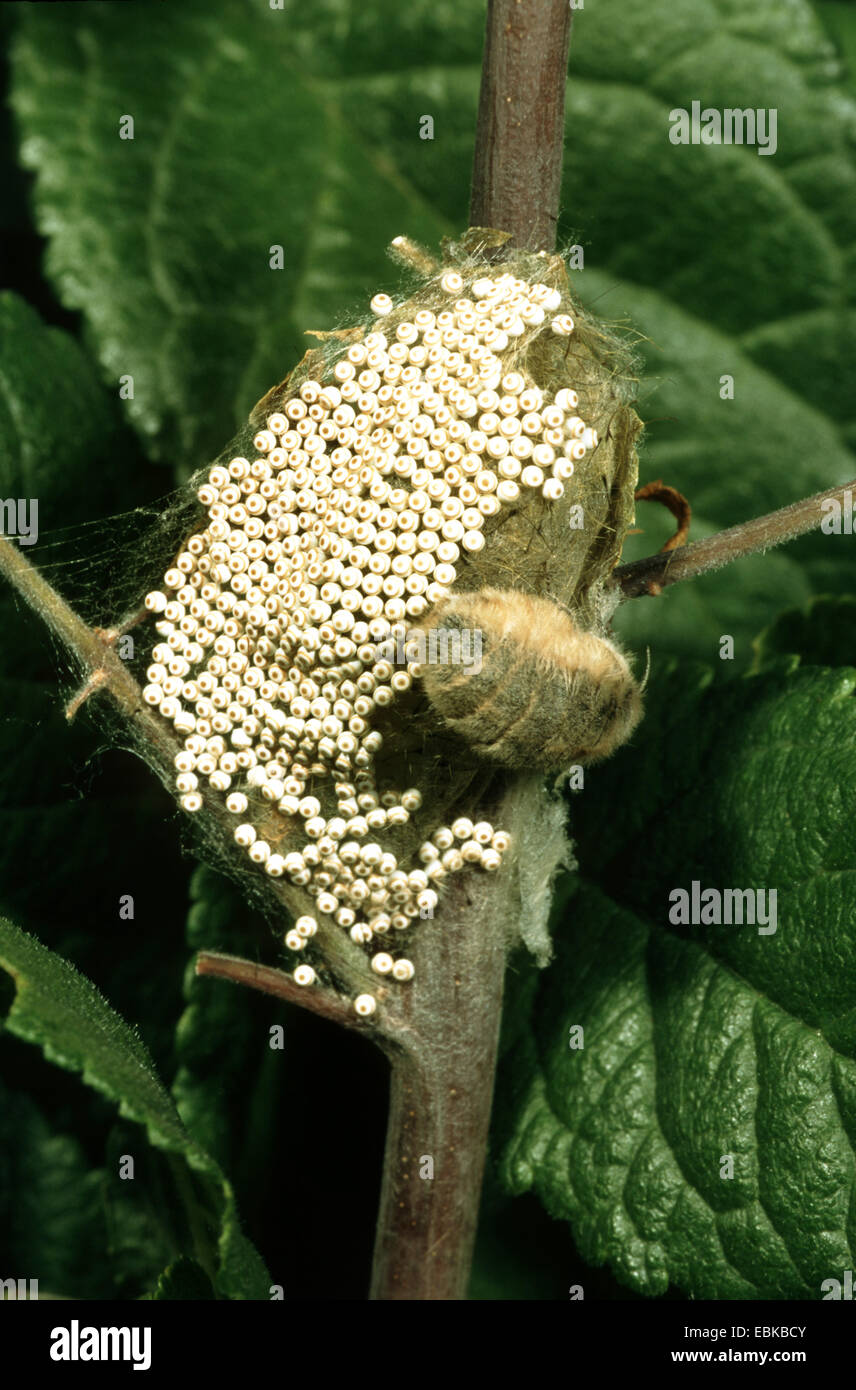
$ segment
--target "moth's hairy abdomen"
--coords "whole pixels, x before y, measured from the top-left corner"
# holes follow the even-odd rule
[[[426,661],[421,671],[427,695],[442,720],[484,758],[510,768],[555,771],[579,762],[593,762],[606,757],[629,738],[642,716],[641,693],[624,656],[611,641],[580,629],[563,609],[551,600],[511,591],[489,589],[447,597],[436,605],[426,626],[469,638],[456,649],[468,653],[469,661]]]

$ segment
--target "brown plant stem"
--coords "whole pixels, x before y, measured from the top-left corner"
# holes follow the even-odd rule
[[[235,984],[243,985],[302,1007],[329,1021],[370,1034],[372,1023],[357,1016],[348,1000],[331,988],[317,985],[306,987],[300,985],[285,971],[246,959],[219,952],[202,951],[196,956],[195,971],[196,976],[223,979]]]
[[[513,908],[506,875],[456,874],[444,895],[441,921],[422,923],[413,944],[417,978],[402,1000],[403,1028],[398,1041],[383,1043],[392,1061],[390,1108],[371,1292],[372,1300],[464,1300],[466,1293],[474,1243],[487,1141],[501,1012],[506,943]],[[499,799],[485,810],[502,824],[503,804]]]
[[[512,234],[510,245],[533,251],[554,250],[561,188],[565,94],[572,11],[567,0],[489,0],[473,167],[470,226],[501,229]]]
[[[413,1034],[383,1044],[391,1059],[390,1108],[370,1298],[374,1300],[448,1301],[466,1298],[487,1144],[501,1012],[506,940],[515,908],[512,883],[509,875],[463,874],[454,877],[443,896],[441,925],[422,923],[414,939],[415,984],[402,996],[401,1011]],[[470,224],[512,233],[498,254],[511,245],[532,250],[554,250],[561,179],[570,12],[567,0],[489,0],[484,58],[473,171]],[[503,798],[481,812],[502,822]]]
[[[761,552],[818,528],[824,516],[821,504],[833,500],[843,504],[856,498],[856,479],[834,488],[816,494],[771,513],[740,524],[677,550],[662,552],[616,568],[613,579],[622,592],[622,600],[659,592],[664,587],[720,568],[747,555]]]

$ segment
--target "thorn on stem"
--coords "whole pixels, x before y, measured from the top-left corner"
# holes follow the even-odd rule
[[[108,672],[103,668],[99,668],[91,674],[89,678],[65,708],[65,716],[68,722],[72,722],[80,708],[93,693],[108,681]]]
[[[84,684],[66,707],[65,715],[68,722],[72,722],[79,710],[92,694],[108,682],[109,674],[105,668],[99,666],[90,675]],[[129,629],[137,624],[147,614],[144,608],[133,613],[118,626],[109,628],[93,627],[91,633],[107,648],[114,648],[118,639]]]

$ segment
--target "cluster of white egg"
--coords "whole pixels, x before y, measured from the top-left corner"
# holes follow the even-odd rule
[[[186,812],[201,810],[203,787],[221,796],[237,820],[234,839],[266,873],[301,886],[315,899],[316,913],[328,915],[369,950],[376,974],[408,981],[414,969],[397,945],[415,920],[433,914],[442,880],[468,863],[495,871],[509,845],[508,834],[464,817],[427,835],[418,851],[419,867],[404,869],[376,838],[419,813],[419,788],[378,789],[374,766],[382,741],[372,716],[409,688],[421,669],[411,660],[396,667],[390,641],[404,651],[408,633],[456,581],[458,560],[483,548],[485,522],[530,489],[555,502],[579,460],[597,445],[597,436],[577,414],[576,393],[562,388],[551,401],[520,371],[503,366],[547,321],[559,336],[574,332],[557,290],[504,275],[475,277],[466,295],[460,273],[449,269],[438,280],[449,308],[420,309],[385,332],[383,323],[396,308],[386,294],[373,297],[373,329],[342,352],[325,381],[305,380],[253,440],[254,456],[214,466],[197,493],[210,518],[205,529],[189,537],[159,589],[146,596],[161,640],[153,647],[144,697],[184,738],[176,761],[176,785]],[[261,798],[283,817],[283,832],[303,820],[304,845],[281,855],[250,816]],[[288,947],[301,951],[317,930],[316,917],[305,916],[285,937]],[[353,1001],[359,1015],[370,1016],[377,1002],[367,993]],[[310,964],[293,971],[299,985],[318,978]],[[335,813],[323,812],[321,796],[332,780]]]

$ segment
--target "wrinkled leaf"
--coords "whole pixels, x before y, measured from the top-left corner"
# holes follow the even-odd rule
[[[803,609],[786,611],[758,636],[754,644],[753,670],[761,670],[783,661],[789,669],[798,664],[830,666],[856,666],[856,595],[844,595],[836,597],[821,596],[813,600]]]
[[[218,453],[258,397],[302,356],[303,331],[332,323],[390,274],[384,247],[400,231],[435,242],[447,226],[413,191],[406,176],[346,122],[330,93],[316,85],[304,62],[291,15],[225,0],[213,6],[200,0],[161,9],[154,25],[150,6],[135,0],[120,7],[102,6],[24,16],[17,47],[15,104],[23,132],[22,157],[41,174],[37,205],[42,229],[52,238],[47,267],[66,303],[82,309],[109,381],[130,373],[135,387],[128,414],[154,451],[179,469],[197,467]],[[120,139],[119,121],[126,114],[134,116],[134,139]],[[319,19],[322,34],[336,28],[337,4]],[[284,249],[283,269],[271,269],[272,246]],[[68,116],[83,107],[89,112],[85,123]]]
[[[84,1082],[116,1102],[120,1114],[144,1126],[153,1145],[179,1158],[187,1167],[186,1183],[192,1188],[191,1175],[200,1174],[206,1201],[210,1203],[208,1239],[216,1242],[218,1288],[224,1296],[236,1298],[266,1298],[269,1279],[259,1256],[241,1232],[231,1186],[215,1161],[201,1149],[182,1124],[174,1105],[154,1071],[151,1060],[137,1033],[122,1021],[88,980],[34,939],[7,922],[0,922],[0,964],[16,981],[16,997],[4,1026],[17,1036],[40,1047],[50,1062],[81,1074]]]
[[[801,668],[729,681],[704,672],[688,690],[685,670],[658,682],[638,745],[589,775],[573,806],[582,880],[560,912],[555,965],[525,981],[509,1020],[501,1116],[503,1174],[511,1192],[535,1190],[552,1214],[570,1220],[578,1247],[593,1264],[608,1262],[620,1280],[641,1293],[662,1294],[671,1280],[693,1298],[819,1298],[821,1282],[852,1267],[856,1088],[856,1013],[851,990],[856,968],[856,857],[852,834],[856,805],[856,669]],[[756,925],[680,925],[670,921],[671,893],[696,881],[704,888],[777,890],[776,932],[763,935]],[[575,1025],[584,1027],[584,1047],[571,1046]]]

